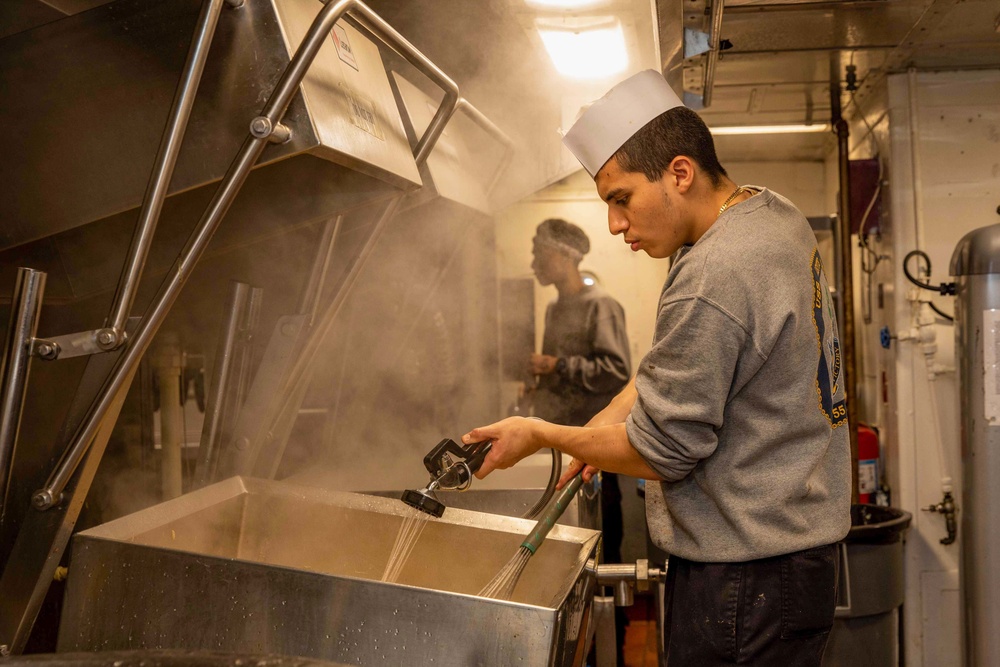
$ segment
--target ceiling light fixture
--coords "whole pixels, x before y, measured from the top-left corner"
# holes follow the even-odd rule
[[[712,127],[709,128],[712,134],[717,135],[741,135],[764,134],[801,133],[807,133],[824,132],[829,131],[829,125],[825,124],[788,124],[782,125],[740,126]]]
[[[564,76],[579,79],[596,79],[608,77],[626,71],[629,61],[621,22],[614,16],[578,18],[535,18],[535,24],[544,45],[557,71]]]

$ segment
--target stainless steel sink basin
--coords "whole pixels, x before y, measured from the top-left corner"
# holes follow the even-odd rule
[[[558,525],[528,564],[510,603],[475,596],[515,552],[534,522],[451,508],[442,519],[428,520],[395,584],[379,581],[402,523],[414,512],[398,500],[243,478],[234,478],[81,533],[75,537],[59,640],[59,651],[181,648],[295,655],[357,664],[444,665],[581,665],[594,578],[586,562],[595,555],[599,532]]]

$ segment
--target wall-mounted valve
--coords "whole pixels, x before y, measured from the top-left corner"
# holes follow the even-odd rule
[[[956,519],[957,509],[951,491],[945,491],[943,499],[938,504],[929,506],[922,508],[924,511],[941,513],[945,516],[947,536],[939,540],[941,544],[948,545],[955,542],[957,535],[957,523]]]
[[[889,349],[891,345],[891,341],[896,337],[892,335],[888,326],[883,326],[879,332],[880,344],[883,349]]]

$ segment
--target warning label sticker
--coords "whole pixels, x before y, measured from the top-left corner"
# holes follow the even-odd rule
[[[336,47],[340,59],[357,71],[360,71],[346,31],[338,22],[331,33],[331,37]]]

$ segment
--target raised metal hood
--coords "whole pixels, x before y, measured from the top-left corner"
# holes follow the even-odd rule
[[[59,640],[59,651],[176,648],[249,651],[322,658],[363,665],[582,665],[584,633],[594,581],[586,564],[595,554],[599,532],[557,525],[528,564],[510,602],[478,598],[475,593],[512,557],[534,522],[452,509],[440,520],[429,519],[396,583],[379,581],[401,524],[412,511],[399,500],[325,491],[254,479],[234,478],[84,532],[75,538]]]
[[[0,120],[10,129],[0,167],[0,181],[12,185],[0,201],[0,249],[10,248],[126,211],[139,206],[201,4],[200,0],[121,0],[0,40],[0,89],[5,90]],[[310,154],[403,189],[421,183],[377,46],[342,20],[336,30],[351,47],[347,63],[332,40],[327,40],[283,121],[292,131],[291,141],[267,148],[259,165]],[[243,7],[223,11],[170,190],[172,194],[219,181],[246,135],[250,120],[257,116],[308,24],[322,6],[318,0],[247,0]],[[306,178],[329,180],[338,178],[336,169],[307,169]],[[274,184],[273,196],[280,197],[282,184]]]
[[[512,147],[509,140],[491,123],[467,107],[460,107],[450,123],[443,131],[426,164],[425,187],[428,196],[438,196],[464,205],[484,213],[490,213],[494,208],[490,201],[493,188],[509,157]],[[392,77],[398,91],[412,135],[420,137],[430,125],[439,103],[400,73],[393,72]]]

